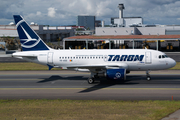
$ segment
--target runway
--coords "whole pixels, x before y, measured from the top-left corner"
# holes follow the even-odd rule
[[[172,100],[172,96],[174,100],[180,100],[180,70],[166,70],[164,71],[160,71],[150,72],[152,80],[150,81],[146,81],[146,77],[145,72],[133,72],[127,76],[126,82],[116,82],[98,81],[93,84],[87,84],[87,80],[90,74],[89,73],[85,73],[73,71],[0,71],[0,99],[65,99],[88,100]]]

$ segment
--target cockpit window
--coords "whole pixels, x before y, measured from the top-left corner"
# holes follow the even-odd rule
[[[168,58],[168,56],[166,55],[159,55],[159,59]]]

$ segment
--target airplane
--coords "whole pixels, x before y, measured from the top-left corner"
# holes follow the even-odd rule
[[[95,49],[71,50],[72,49],[64,50],[56,50],[51,48],[47,46],[34,30],[31,29],[31,28],[21,15],[13,15],[19,36],[22,48],[22,52],[17,52],[12,54],[13,57],[40,64],[48,66],[50,71],[53,68],[59,68],[86,72],[88,71],[92,73],[88,79],[88,84],[92,84],[98,77],[103,76],[107,78],[107,80],[117,80],[122,81],[126,80],[126,75],[131,71],[146,71],[147,81],[151,80],[150,76],[149,71],[167,69],[176,66],[176,61],[171,58],[167,57],[168,56],[164,53],[156,50],[144,49],[103,49],[99,50]]]

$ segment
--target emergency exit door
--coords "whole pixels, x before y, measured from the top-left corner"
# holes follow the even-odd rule
[[[151,64],[152,61],[151,52],[146,52],[145,55],[145,63],[147,64]]]
[[[53,52],[49,52],[47,58],[47,63],[49,64],[53,64]]]

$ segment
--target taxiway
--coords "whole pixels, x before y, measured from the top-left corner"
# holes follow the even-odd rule
[[[146,81],[146,77],[145,72],[133,72],[127,76],[127,81],[122,83],[123,82],[114,82],[98,81],[93,84],[87,84],[87,80],[90,74],[88,73],[84,73],[72,71],[0,71],[0,99],[62,99],[91,100],[171,100],[172,98],[175,100],[180,100],[180,70],[163,70],[165,71],[160,71],[150,72],[152,80],[150,81]]]

